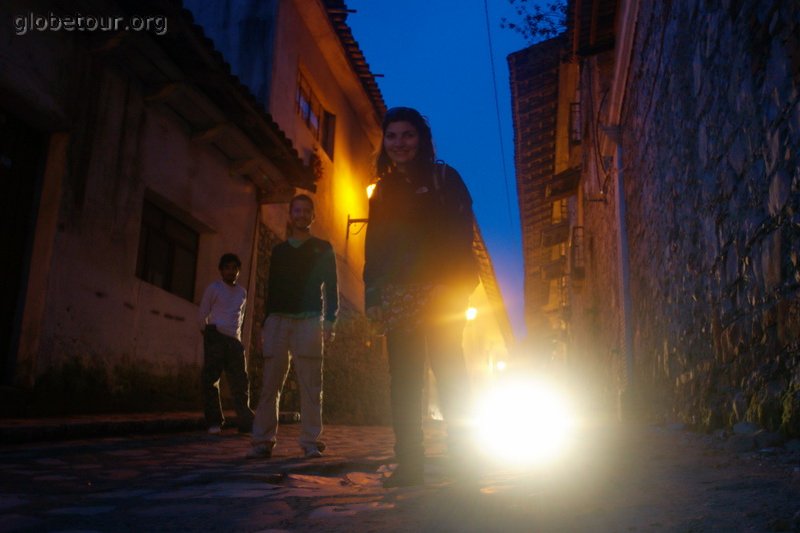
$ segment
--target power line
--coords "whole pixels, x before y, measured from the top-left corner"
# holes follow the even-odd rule
[[[505,191],[509,224],[513,227],[513,221],[511,217],[512,210],[509,189],[509,183],[505,155],[499,100],[496,78],[496,72],[494,60],[494,54],[491,33],[491,27],[488,6],[488,0],[484,0],[484,9],[487,32],[492,78],[492,84],[494,92],[494,97],[498,131],[500,146],[502,167],[505,187]]]

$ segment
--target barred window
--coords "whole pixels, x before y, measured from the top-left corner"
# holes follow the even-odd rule
[[[149,200],[145,199],[143,207],[136,276],[141,279],[187,300],[193,301],[196,277],[196,268],[198,256],[199,233],[169,214]]]
[[[323,117],[322,130],[320,144],[331,160],[333,160],[334,150],[335,131],[336,121],[336,116],[328,111],[323,111]]]
[[[305,124],[311,131],[315,139],[319,139],[320,129],[321,104],[312,91],[308,82],[305,78],[302,73],[298,72],[297,105],[297,111]]]
[[[319,142],[321,146],[331,160],[333,159],[336,118],[334,114],[324,109],[318,98],[314,93],[308,81],[302,73],[298,71],[298,77],[296,99],[296,110],[301,119],[311,132],[315,140]]]

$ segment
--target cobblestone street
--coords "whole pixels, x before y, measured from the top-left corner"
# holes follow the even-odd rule
[[[250,439],[231,431],[215,438],[198,431],[167,435],[120,437],[4,446],[0,466],[0,531],[609,531],[797,531],[800,507],[800,469],[797,452],[778,449],[738,454],[725,450],[724,441],[672,428],[647,427],[626,429],[606,423],[584,428],[568,454],[556,465],[520,470],[477,460],[457,475],[449,470],[443,454],[441,429],[435,425],[427,428],[429,456],[425,487],[385,490],[379,482],[391,461],[391,430],[383,427],[327,426],[328,451],[322,459],[303,460],[295,443],[298,425],[284,425],[272,460],[244,460]]]

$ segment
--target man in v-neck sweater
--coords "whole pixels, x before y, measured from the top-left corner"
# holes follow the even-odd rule
[[[269,457],[277,439],[279,400],[291,360],[295,368],[301,395],[301,431],[299,442],[305,456],[311,458],[321,456],[324,446],[320,440],[322,433],[322,380],[323,346],[334,338],[333,328],[338,310],[338,290],[335,257],[331,243],[310,235],[310,226],[314,219],[314,207],[312,199],[306,195],[298,195],[289,204],[289,214],[291,233],[287,240],[275,246],[271,253],[266,303],[267,316],[262,331],[264,362],[262,389],[254,420],[252,437],[253,447],[247,455],[252,458]]]

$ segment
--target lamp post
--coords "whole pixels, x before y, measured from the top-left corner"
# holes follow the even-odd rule
[[[353,224],[360,224],[364,225],[368,223],[368,218],[353,218],[348,214],[346,229],[346,241],[349,241],[350,227]],[[371,198],[377,183],[370,183],[366,188],[366,194],[368,199]]]

